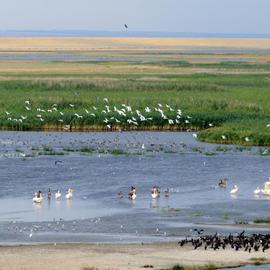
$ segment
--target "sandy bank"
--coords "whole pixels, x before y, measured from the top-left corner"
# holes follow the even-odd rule
[[[236,38],[230,38],[226,39],[220,38],[107,38],[79,37],[75,38],[69,37],[47,37],[15,38],[17,37],[10,38],[2,37],[0,40],[0,51],[87,51],[91,50],[106,51],[133,50],[140,51],[151,50],[177,50],[181,49],[188,50],[192,50],[198,48],[213,48],[230,49],[234,48],[243,49],[269,49],[270,47],[269,39],[265,38],[256,39]]]
[[[74,270],[83,269],[84,266],[93,266],[102,269],[117,269],[121,270],[132,269],[142,269],[147,265],[151,265],[156,269],[167,268],[176,264],[187,265],[203,265],[211,263],[222,267],[227,266],[233,266],[242,265],[254,262],[254,258],[265,258],[265,262],[270,262],[270,252],[259,252],[247,253],[242,251],[224,250],[217,251],[209,250],[194,250],[190,247],[181,248],[175,243],[167,243],[163,244],[155,244],[143,245],[137,244],[111,245],[92,245],[78,244],[48,245],[26,246],[0,247],[0,269],[11,270],[23,269],[56,270],[65,269]]]

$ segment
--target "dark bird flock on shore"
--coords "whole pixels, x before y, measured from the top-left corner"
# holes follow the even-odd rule
[[[198,237],[188,238],[182,240],[178,242],[179,246],[182,247],[186,245],[191,245],[195,250],[201,248],[205,250],[211,249],[216,251],[217,250],[225,250],[226,248],[230,248],[233,250],[238,251],[242,250],[250,253],[250,252],[254,251],[256,252],[260,251],[264,252],[270,248],[270,234],[258,234],[246,235],[244,231],[236,235],[230,234],[227,236],[223,236],[216,233],[213,235],[203,235],[204,230],[200,230],[194,229],[198,233]]]

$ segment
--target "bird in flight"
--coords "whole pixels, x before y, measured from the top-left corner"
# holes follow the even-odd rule
[[[126,24],[124,24],[125,28],[128,29],[128,25]]]

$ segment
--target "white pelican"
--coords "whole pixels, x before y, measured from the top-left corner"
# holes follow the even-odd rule
[[[261,190],[258,186],[254,191],[254,195],[259,195],[261,192]]]
[[[61,198],[61,192],[58,190],[55,194],[55,198],[56,200],[60,200]]]
[[[156,186],[154,186],[151,191],[151,195],[153,199],[155,199],[159,197],[160,195],[160,191],[158,187]]]
[[[230,194],[235,194],[239,191],[239,187],[236,185],[235,184],[233,188],[230,192]]]
[[[42,194],[39,190],[39,192],[36,192],[34,197],[33,200],[34,203],[41,203],[42,201]]]
[[[74,190],[70,188],[69,187],[68,191],[65,196],[66,199],[72,199]]]

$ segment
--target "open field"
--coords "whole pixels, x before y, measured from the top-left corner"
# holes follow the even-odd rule
[[[181,248],[172,243],[170,244],[132,245],[85,245],[81,244],[49,245],[6,247],[1,247],[0,262],[1,269],[10,270],[25,269],[29,270],[34,269],[42,269],[60,270],[65,269],[76,270],[96,268],[100,270],[105,269],[125,270],[128,269],[137,270],[146,268],[157,269],[168,269],[173,266],[178,264],[186,266],[196,266],[211,265],[213,266],[205,269],[216,269],[213,265],[220,267],[239,266],[247,264],[253,264],[257,262],[266,263],[270,261],[270,257],[269,253],[258,252],[249,254],[243,251],[225,250],[214,251],[196,250],[189,248]]]
[[[159,130],[204,130],[197,135],[202,141],[237,144],[270,146],[269,109],[270,93],[270,42],[266,39],[155,39],[117,38],[111,39],[99,38],[27,38],[2,38],[0,42],[0,123],[1,129],[32,130],[64,130],[68,125],[68,130],[116,130],[120,129]],[[124,116],[116,112],[124,109],[122,103],[133,109]],[[126,122],[133,117],[137,124]],[[136,111],[149,120],[142,120]],[[164,116],[157,110],[162,108]],[[181,110],[181,115],[177,116],[177,110]],[[29,101],[30,106],[26,106],[25,101]],[[150,111],[145,111],[148,106]]]

